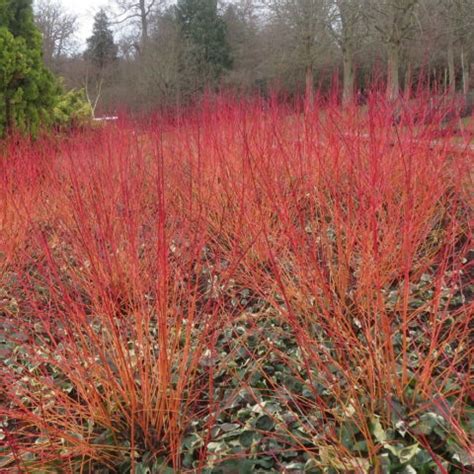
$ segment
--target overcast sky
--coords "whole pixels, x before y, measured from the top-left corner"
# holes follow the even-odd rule
[[[84,47],[85,41],[91,34],[94,15],[100,7],[107,7],[108,3],[108,0],[60,0],[66,9],[78,15],[80,24],[80,28],[76,35],[81,44],[81,49]]]

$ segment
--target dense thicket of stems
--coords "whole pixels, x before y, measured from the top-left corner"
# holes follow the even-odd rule
[[[0,161],[0,309],[1,320],[0,407],[2,443],[0,454],[3,469],[93,470],[101,467],[133,469],[145,459],[161,460],[176,471],[191,465],[198,470],[232,455],[215,452],[217,433],[223,419],[245,426],[232,410],[244,389],[247,403],[268,417],[258,423],[255,436],[278,440],[282,450],[294,449],[319,468],[383,470],[381,451],[395,449],[383,435],[397,415],[407,436],[447,473],[444,451],[415,423],[427,413],[435,414],[459,454],[469,449],[466,419],[472,294],[468,288],[472,263],[469,194],[472,190],[472,150],[461,137],[454,140],[446,102],[435,108],[433,102],[420,100],[415,108],[395,106],[374,93],[365,109],[317,103],[300,108],[272,102],[210,99],[180,117],[159,117],[148,123],[120,123],[58,139],[16,140],[2,145]],[[199,449],[186,461],[184,441],[199,421]],[[360,447],[350,447],[341,431],[349,420]],[[270,401],[281,407],[281,414],[269,409]],[[285,378],[277,378],[274,367],[286,372]]]

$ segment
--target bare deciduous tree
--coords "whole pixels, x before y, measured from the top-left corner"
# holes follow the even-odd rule
[[[266,5],[270,13],[272,26],[274,30],[274,36],[279,37],[286,46],[276,51],[284,59],[289,60],[290,67],[304,69],[306,93],[311,97],[314,85],[314,70],[318,57],[322,57],[328,48],[329,39],[325,27],[325,20],[328,14],[326,0],[269,0]]]
[[[138,27],[140,34],[140,44],[136,45],[138,50],[142,52],[146,47],[148,43],[150,35],[150,26],[151,20],[157,9],[162,3],[160,0],[113,0],[117,10],[116,24],[130,23]]]
[[[416,24],[414,15],[418,0],[370,0],[368,3],[369,8],[366,9],[366,17],[369,21],[370,25],[377,33],[380,39],[385,46],[387,53],[387,96],[391,99],[398,97],[400,89],[400,58],[403,44],[410,38]]]
[[[72,53],[76,45],[75,37],[75,33],[77,29],[78,19],[76,15],[66,11],[58,0],[41,0],[36,4],[35,15],[35,21],[43,36],[43,53],[46,64],[52,69],[56,68],[58,59],[65,55]]]
[[[342,54],[343,70],[343,101],[350,102],[353,98],[355,77],[354,72],[354,54],[360,43],[365,29],[362,21],[364,0],[328,0],[328,6],[327,10],[329,14],[327,18],[327,26],[340,49]]]
[[[469,85],[469,68],[466,64],[466,50],[473,38],[474,24],[474,0],[438,0],[438,7],[444,21],[445,27],[441,33],[445,38],[447,45],[448,71],[449,79],[449,88],[452,95],[456,92],[456,66],[455,62],[456,48],[458,47],[460,61],[462,90],[464,94],[467,94]]]

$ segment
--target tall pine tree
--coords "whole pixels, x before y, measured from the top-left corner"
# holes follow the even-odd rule
[[[34,23],[32,0],[0,0],[0,136],[4,136],[14,130],[35,133],[42,124],[46,125],[52,122],[54,107],[60,93],[60,89],[56,80],[44,65],[42,55],[42,40],[41,35]]]
[[[227,40],[225,23],[218,11],[217,0],[178,0],[176,8],[176,17],[184,44],[184,60],[183,69],[193,69],[204,85],[212,85],[217,83],[223,72],[232,66],[231,50]]]
[[[98,13],[95,15],[92,36],[87,39],[87,49],[85,53],[86,58],[90,60],[93,65],[100,71],[104,70],[109,65],[113,63],[117,58],[118,48],[114,41],[113,33],[111,29],[109,20],[105,10],[100,9]]]

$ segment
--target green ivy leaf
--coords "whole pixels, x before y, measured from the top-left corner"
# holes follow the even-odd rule
[[[418,443],[416,443],[407,447],[401,446],[397,446],[397,447],[389,445],[388,444],[385,446],[387,450],[389,450],[394,456],[398,458],[401,463],[408,463],[420,450]]]
[[[214,474],[233,474],[237,473],[242,474],[250,474],[254,471],[254,467],[255,461],[241,458],[235,459],[227,460],[221,463],[215,468],[211,472]]]
[[[440,415],[433,412],[429,412],[424,414],[420,417],[419,421],[414,424],[412,428],[413,433],[417,434],[421,434],[428,435],[432,433],[435,428],[439,426],[444,426],[445,422],[444,418]]]
[[[385,444],[388,438],[386,432],[384,431],[380,422],[380,418],[378,416],[374,416],[372,419],[372,432],[378,442],[383,445]]]
[[[254,440],[258,439],[259,435],[258,433],[251,431],[247,430],[247,431],[242,432],[239,438],[239,440],[242,446],[247,448],[251,446],[254,441]]]
[[[256,428],[263,431],[267,431],[271,430],[274,426],[275,425],[274,421],[270,416],[266,415],[261,415],[256,421],[256,425],[255,423]]]

